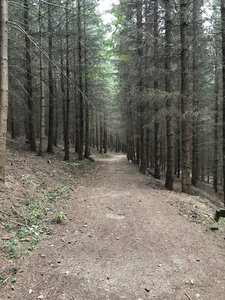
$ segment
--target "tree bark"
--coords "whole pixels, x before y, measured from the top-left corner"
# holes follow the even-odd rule
[[[5,181],[5,170],[6,148],[7,127],[8,105],[8,0],[2,0],[0,6],[0,181]]]
[[[42,2],[39,0],[39,25],[40,43],[41,47],[40,54],[40,129],[39,146],[39,150],[38,155],[43,157],[43,145],[45,134],[45,92],[44,73],[43,57],[42,44],[42,35],[43,37],[42,30],[42,11],[41,13]]]
[[[49,54],[48,52],[49,58],[49,67],[48,71],[49,81],[49,107],[48,134],[48,143],[47,152],[49,153],[53,153],[54,132],[54,94],[53,75],[52,62],[53,58],[53,54],[52,50],[53,46],[53,41],[52,34],[53,36],[52,23],[52,0],[48,0],[48,48]]]
[[[172,117],[172,108],[171,85],[171,42],[172,38],[171,31],[172,27],[171,14],[171,0],[165,0],[165,22],[166,26],[165,31],[166,40],[165,49],[165,82],[166,102],[167,114],[166,118],[167,136],[167,165],[166,178],[165,187],[170,190],[173,190],[173,180],[174,182],[173,173],[173,166],[174,162],[173,157],[173,145],[174,141],[173,140]]]
[[[188,32],[188,28],[189,0],[180,0],[180,27],[181,49],[181,115],[182,121],[181,119],[182,139],[182,191],[189,194],[191,191],[190,165],[190,133],[188,113],[189,113],[189,78],[188,74],[189,70],[189,45]]]
[[[87,159],[90,155],[90,136],[89,129],[90,131],[90,126],[89,121],[90,123],[89,116],[90,118],[89,114],[90,102],[89,104],[90,99],[88,97],[88,69],[87,71],[88,65],[88,61],[87,52],[88,50],[87,45],[87,41],[86,34],[87,36],[86,27],[86,21],[85,8],[84,11],[83,15],[84,23],[84,42],[85,46],[84,55],[84,64],[85,72],[84,77],[85,75],[84,81],[85,89],[84,87],[86,99],[85,104],[85,150],[84,157]],[[86,4],[86,1],[84,0],[83,5],[84,3],[84,8]]]
[[[104,140],[103,131],[103,121],[102,110],[102,106],[99,102],[99,110],[100,114],[99,123],[99,136],[100,140],[99,151],[100,154],[103,154],[103,138]]]
[[[193,108],[194,114],[192,120],[192,185],[196,187],[198,182],[199,176],[199,134],[199,118],[198,114],[199,108],[199,88],[200,90],[199,83],[199,74],[198,69],[199,69],[198,65],[199,65],[198,57],[200,50],[198,44],[197,38],[198,40],[199,22],[199,17],[201,5],[201,1],[193,1],[193,19],[192,23],[193,29],[193,40],[192,55],[193,83]]]
[[[70,142],[69,138],[70,120],[70,87],[69,82],[70,78],[69,65],[69,26],[68,21],[69,23],[68,16],[68,0],[66,2],[66,96],[65,115],[65,128],[64,145],[64,149],[65,153],[64,157],[64,161],[68,161],[69,159],[69,154]]]
[[[82,63],[82,44],[81,37],[82,39],[81,24],[81,0],[78,0],[77,4],[78,6],[78,62],[79,90],[79,122],[80,120],[79,127],[79,160],[82,160],[83,158],[83,154],[84,136],[84,118],[83,91],[83,81],[82,70],[83,72]]]
[[[106,110],[104,107],[104,139],[103,146],[105,155],[108,151],[108,141],[107,126],[107,121]]]
[[[218,131],[219,111],[219,78],[218,67],[217,48],[216,46],[215,63],[215,105],[214,130],[214,158],[213,175],[214,173],[213,180],[213,187],[216,194],[218,191],[218,164],[219,160],[218,155]]]
[[[11,138],[14,139],[16,138],[15,125],[15,121],[14,106],[14,102],[12,96],[10,100],[9,98],[9,102],[10,118],[10,126],[11,134]]]
[[[61,35],[60,38],[60,71],[61,69],[60,76],[60,83],[61,89],[62,105],[63,123],[63,140],[65,144],[66,123],[66,96],[65,85],[63,73],[64,73],[64,65],[63,52],[64,54],[63,48],[63,44],[62,37]],[[62,31],[61,30],[61,34],[62,36]]]
[[[224,205],[225,203],[225,4],[224,0],[221,0],[221,13],[222,31],[222,73],[223,91],[223,182],[224,200]]]
[[[28,0],[24,0],[24,18],[25,38],[25,44],[26,48],[25,52],[26,60],[26,89],[27,95],[28,111],[29,115],[28,118],[29,138],[30,150],[34,152],[36,151],[36,143],[35,138],[34,121],[33,92],[32,83],[32,79],[31,58],[30,51],[31,47],[29,33],[29,9]]]
[[[139,112],[140,132],[140,170],[144,175],[146,172],[147,167],[146,156],[146,152],[145,131],[145,105],[144,100],[142,95],[143,93],[143,2],[139,0],[137,2],[136,0],[137,20],[137,47],[138,69],[138,81],[137,85],[141,99],[139,99],[140,104],[139,105]]]
[[[156,179],[160,179],[160,135],[159,128],[160,126],[158,113],[159,115],[159,106],[157,96],[159,86],[158,77],[158,40],[159,34],[158,29],[159,31],[159,26],[158,21],[159,23],[158,16],[158,0],[154,0],[154,74],[155,72],[154,87],[155,100],[154,107],[155,118],[154,127],[154,144],[155,164],[154,176]]]

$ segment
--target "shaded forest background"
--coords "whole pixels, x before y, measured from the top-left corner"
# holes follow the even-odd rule
[[[174,179],[181,178],[182,192],[191,193],[191,185],[196,186],[201,182],[211,185],[216,193],[222,190],[224,178],[225,131],[224,127],[225,111],[225,100],[223,87],[225,80],[225,9],[223,1],[215,0],[208,1],[200,0],[193,1],[181,0],[120,0],[118,5],[113,5],[111,12],[114,16],[112,24],[104,25],[98,7],[98,0],[69,0],[65,1],[53,0],[15,0],[9,2],[8,43],[9,96],[8,101],[8,134],[13,138],[25,137],[30,150],[43,157],[46,152],[53,153],[56,146],[64,144],[64,160],[68,160],[77,153],[79,159],[89,158],[93,149],[101,153],[111,150],[127,152],[128,160],[138,165],[142,174],[148,172],[158,179],[165,177],[165,188],[173,189]],[[1,25],[1,39],[5,38],[4,21]],[[1,151],[1,165],[4,166],[4,146]],[[4,141],[4,130],[2,125],[1,134],[1,146]],[[6,120],[2,116],[5,110],[1,109],[1,120]],[[5,10],[2,4],[1,16]],[[4,179],[4,170],[0,177]]]

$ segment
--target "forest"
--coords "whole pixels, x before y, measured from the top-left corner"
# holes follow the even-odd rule
[[[27,209],[37,210],[37,205],[34,201],[26,207],[11,205],[10,212],[4,208],[7,193],[14,171],[20,173],[20,182],[26,190],[32,191],[36,183],[25,172],[19,164],[29,166],[31,172],[45,172],[49,178],[38,182],[35,188],[44,198],[53,202],[68,194],[69,189],[82,198],[93,196],[103,199],[108,194],[112,202],[107,203],[108,212],[107,218],[120,222],[127,217],[126,213],[115,214],[111,206],[116,197],[121,198],[121,206],[115,205],[117,210],[133,208],[138,213],[131,223],[147,218],[153,218],[164,236],[167,230],[163,217],[158,221],[156,214],[160,209],[169,223],[173,222],[185,232],[186,225],[178,218],[172,208],[181,204],[191,210],[191,222],[206,223],[195,210],[204,207],[206,218],[211,218],[209,231],[224,231],[211,223],[225,218],[225,211],[222,207],[225,203],[225,0],[1,0],[0,7],[0,206],[0,222],[4,223],[1,214],[10,218],[12,212],[16,217],[17,235],[23,227],[28,235],[35,235],[30,227],[37,226],[39,234],[45,209],[38,206],[39,215],[29,221],[24,215]],[[216,285],[205,293],[201,289],[200,294],[191,279],[187,291],[182,289],[183,299],[205,299],[225,299],[219,294],[215,297]],[[170,206],[152,203],[153,212],[146,206],[144,211],[126,202],[129,191],[128,185],[141,203],[151,195],[154,199],[169,202]],[[76,298],[61,298],[49,290],[45,296],[39,291],[35,299],[102,299],[96,291]],[[73,177],[67,169],[73,167],[88,169],[87,173],[78,169],[77,193],[72,185],[68,189],[62,185]],[[224,259],[216,247],[217,258],[210,260],[209,271],[202,266],[202,273],[213,272],[213,268],[219,265],[218,274],[222,273],[223,264],[218,263]],[[184,237],[185,249],[189,249],[192,238],[196,241],[200,238],[191,226]],[[57,183],[61,180],[62,184],[53,191],[47,182],[55,171]],[[60,223],[67,219],[63,212],[52,208],[54,217]],[[12,246],[13,257],[22,242],[20,237],[17,244],[3,243],[3,250]],[[85,230],[90,225],[83,210],[83,201],[76,209],[82,214]],[[127,292],[125,300],[142,299],[142,294]],[[65,205],[69,215],[76,208],[67,198]],[[159,299],[174,299],[174,289],[168,294],[160,294]],[[196,204],[191,197],[204,197],[210,195]],[[147,235],[147,245],[154,241],[156,237]],[[101,224],[102,220],[93,208],[92,213]],[[22,293],[12,299],[32,299],[26,297]],[[205,239],[200,236],[203,248],[208,246]],[[144,293],[148,295],[152,289],[145,285]],[[153,187],[148,194],[142,185]],[[9,279],[11,275],[1,280],[0,269],[0,285]],[[111,292],[108,299],[120,299]],[[88,194],[80,190],[86,183]],[[189,213],[183,212],[183,206],[181,215],[189,219]],[[210,245],[209,256],[213,255],[214,248]],[[159,291],[161,276],[155,284]],[[95,205],[101,211],[102,200]],[[101,271],[92,267],[101,279]],[[164,263],[154,261],[159,269]],[[148,299],[155,299],[154,291]],[[156,195],[155,189],[165,194]],[[138,236],[142,230],[135,227]],[[178,246],[178,252],[182,253],[182,246]],[[33,288],[29,288],[29,295],[33,294]],[[122,298],[124,292],[121,286],[120,294]],[[77,220],[73,214],[69,220]],[[99,240],[106,238],[103,232]],[[208,237],[212,245],[214,237]],[[195,248],[193,256],[199,255]],[[92,238],[93,234],[89,232],[87,237]],[[40,188],[46,183],[46,190]],[[108,226],[105,232],[111,234]],[[172,231],[170,238],[174,238]]]
[[[190,194],[192,185],[197,186],[198,182],[206,182],[212,184],[216,194],[223,185],[225,144],[224,139],[224,97],[223,92],[225,61],[224,5],[223,1],[175,1],[121,1],[112,8],[113,19],[112,24],[104,24],[98,11],[98,1],[85,0],[75,1],[25,1],[9,1],[9,12],[7,0],[2,2],[1,13],[1,149],[1,177],[4,181],[5,148],[7,133],[13,138],[25,136],[31,150],[42,156],[45,152],[52,153],[59,142],[64,144],[64,161],[69,160],[71,146],[79,156],[79,160],[90,157],[91,148],[96,148],[101,154],[109,149],[126,152],[129,160],[137,164],[143,174],[148,168],[155,178],[160,179],[160,173],[166,173],[165,187],[172,190],[174,177],[181,177],[182,191]]]

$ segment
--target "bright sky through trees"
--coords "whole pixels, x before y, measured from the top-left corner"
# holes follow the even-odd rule
[[[113,4],[118,4],[118,0],[100,0],[99,5],[99,10],[102,16],[103,22],[106,24],[111,22],[113,18],[111,14],[106,11],[109,11],[110,10]]]

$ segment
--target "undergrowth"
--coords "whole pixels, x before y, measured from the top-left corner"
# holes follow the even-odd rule
[[[25,199],[12,208],[13,212],[16,217],[16,221],[5,220],[2,224],[9,233],[11,237],[6,240],[4,240],[0,248],[8,259],[19,259],[28,251],[32,251],[41,239],[42,234],[50,235],[52,233],[47,228],[48,223],[58,224],[62,224],[65,219],[65,215],[64,212],[57,209],[57,202],[69,195],[70,189],[69,187],[61,184],[51,191],[47,193],[43,190],[42,192],[42,196],[28,193],[25,195]],[[32,184],[34,183],[31,177],[22,175],[21,180],[23,184]],[[0,282],[5,280],[0,275]]]

